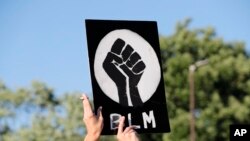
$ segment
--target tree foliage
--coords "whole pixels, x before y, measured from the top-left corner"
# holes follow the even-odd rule
[[[79,92],[67,93],[63,94],[59,97],[55,95],[54,91],[45,84],[40,82],[33,82],[30,88],[20,88],[14,91],[10,89],[2,83],[0,83],[0,141],[67,141],[78,141],[83,140],[84,136],[86,133],[82,120],[83,112],[81,100],[79,99],[81,94]],[[111,137],[102,137],[102,140],[107,140],[111,141],[115,138]]]
[[[169,36],[161,36],[160,41],[164,76],[168,110],[170,119],[171,133],[163,134],[142,134],[141,137],[143,141],[161,140],[166,141],[185,141],[189,140],[189,84],[188,80],[189,66],[200,60],[209,59],[209,64],[196,70],[195,75],[196,117],[196,132],[197,140],[208,141],[224,141],[229,140],[229,125],[237,123],[250,123],[250,60],[245,48],[244,42],[226,42],[221,38],[217,36],[215,31],[212,27],[197,29],[190,29],[188,26],[191,20],[187,20],[176,25],[175,32]],[[63,94],[56,96],[53,90],[45,84],[38,82],[33,82],[30,88],[20,88],[16,90],[9,89],[3,82],[0,85],[0,141],[18,141],[22,140],[29,141],[77,141],[82,140],[85,134],[85,129],[82,120],[82,105],[79,99],[80,93],[75,92]],[[113,136],[108,136],[101,139],[110,141],[115,140]]]
[[[53,90],[42,83],[37,82],[33,82],[31,88],[21,88],[15,91],[13,91],[8,88],[1,82],[0,89],[0,103],[1,107],[0,118],[0,140],[5,141],[18,141],[22,140],[33,141],[40,141],[63,140],[81,140],[83,136],[84,130],[82,122],[82,110],[81,103],[75,94],[66,94],[60,98],[56,98]]]
[[[171,128],[172,129],[171,133],[164,135],[163,140],[180,141],[185,141],[189,139],[189,82],[188,80],[189,66],[200,60],[207,59],[209,60],[209,64],[196,70],[194,78],[195,82],[196,112],[196,130],[197,140],[203,140],[224,141],[229,140],[229,125],[237,123],[250,123],[250,60],[245,49],[244,43],[240,42],[226,42],[221,38],[217,37],[214,29],[210,27],[202,29],[189,29],[188,27],[190,20],[184,21],[186,22],[178,23],[174,34],[167,37],[162,37],[160,41],[162,53],[162,60],[164,68],[164,76],[169,113]]]

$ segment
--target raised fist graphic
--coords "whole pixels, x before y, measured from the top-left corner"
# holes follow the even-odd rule
[[[125,41],[119,38],[112,44],[111,50],[107,55],[103,63],[103,67],[106,72],[111,79],[113,80],[117,87],[119,98],[119,102],[120,104],[125,106],[129,106],[128,101],[129,95],[133,106],[141,106],[143,103],[140,96],[137,86],[146,67],[144,62],[142,61],[140,56],[130,45],[125,43]],[[127,91],[127,87],[128,85],[128,89]]]

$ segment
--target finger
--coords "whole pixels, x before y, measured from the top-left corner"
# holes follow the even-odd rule
[[[98,108],[97,115],[98,120],[103,120],[102,110],[102,106],[101,106]]]
[[[132,127],[132,130],[131,131],[135,133],[136,135],[137,133],[135,129],[138,129],[138,126],[134,125],[130,126]]]
[[[93,115],[94,113],[93,112],[88,98],[84,93],[81,98],[82,98],[83,101],[82,102],[84,110],[84,112],[83,113],[85,118],[88,117],[94,116]]]
[[[118,130],[118,134],[122,134],[123,132],[123,130],[125,118],[123,115],[122,117],[120,117],[119,121]]]
[[[126,134],[132,131],[130,130],[133,130],[133,127],[131,126],[128,127],[127,126],[123,133]]]
[[[127,45],[125,49],[123,50],[121,56],[122,54],[122,58],[125,63],[127,60],[130,56],[134,50],[130,45]]]
[[[135,53],[132,54],[126,63],[127,66],[131,68],[138,62],[141,58],[139,54],[135,52]]]
[[[128,134],[135,133],[133,134],[137,134],[135,130],[132,128],[132,129],[128,131]]]
[[[114,61],[119,64],[121,64],[123,61],[122,62],[122,58],[121,58],[115,54],[111,52],[110,51],[107,55],[106,59],[105,60],[106,62],[111,63]]]
[[[138,129],[137,126],[133,125],[128,127],[124,130],[123,134],[124,133],[133,133],[131,132],[138,133],[133,129]]]
[[[141,72],[146,68],[145,64],[141,61],[140,61],[137,63],[136,64],[132,69],[133,72],[137,74]]]
[[[122,39],[118,38],[114,43],[112,46],[111,51],[112,52],[118,55],[120,55],[121,52],[125,44],[125,43]]]

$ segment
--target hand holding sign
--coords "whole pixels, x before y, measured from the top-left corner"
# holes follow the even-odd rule
[[[102,107],[99,107],[97,114],[97,115],[94,114],[91,107],[90,103],[86,95],[84,94],[79,98],[84,101],[82,101],[82,102],[84,110],[83,115],[83,120],[86,126],[87,132],[87,134],[85,138],[85,141],[93,141],[98,140],[101,134],[103,127],[103,120],[102,111]]]
[[[128,100],[127,93],[128,93],[126,88],[127,84],[129,87],[129,92],[131,100],[133,106],[141,106],[143,103],[140,97],[137,86],[139,82],[144,70],[146,67],[139,54],[128,44],[125,46],[126,43],[121,39],[117,39],[114,43],[111,49],[111,52],[108,53],[106,58],[103,63],[103,67],[104,69],[117,86],[119,98],[119,101],[121,105],[128,106]],[[128,82],[129,84],[126,83]]]
[[[83,115],[83,120],[86,126],[87,132],[87,134],[85,138],[85,141],[98,141],[100,137],[101,132],[103,128],[103,122],[102,109],[100,106],[97,113],[97,115],[94,114],[91,107],[90,103],[87,96],[84,94],[79,98],[84,101],[82,101],[82,102],[84,110]],[[123,131],[124,124],[125,120],[125,117],[121,117],[119,123],[118,129],[117,136],[118,141],[139,141],[138,135],[137,134],[133,126],[128,127]]]
[[[123,130],[125,118],[123,115],[120,119],[118,129],[117,137],[118,141],[139,141],[138,135],[136,131],[133,129],[136,127],[130,126],[125,128],[125,130]]]

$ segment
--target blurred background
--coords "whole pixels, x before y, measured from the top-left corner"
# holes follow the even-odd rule
[[[29,0],[0,0],[0,141],[81,141],[86,133],[82,120],[82,107],[79,98],[83,91],[92,97],[92,90],[88,62],[86,35],[85,19],[139,20],[157,21],[160,38],[160,43],[167,101],[171,129],[171,133],[163,134],[141,134],[142,141],[185,141],[189,140],[206,141],[229,141],[229,125],[239,123],[250,124],[250,45],[250,14],[250,2],[246,0],[223,0],[219,1],[213,0],[207,1],[191,0],[185,1],[177,0],[171,1],[161,0],[155,1],[131,0],[121,1],[111,0],[99,1],[75,0],[71,1],[63,0],[45,0],[41,1]],[[101,140],[115,140],[114,136],[104,136]]]

